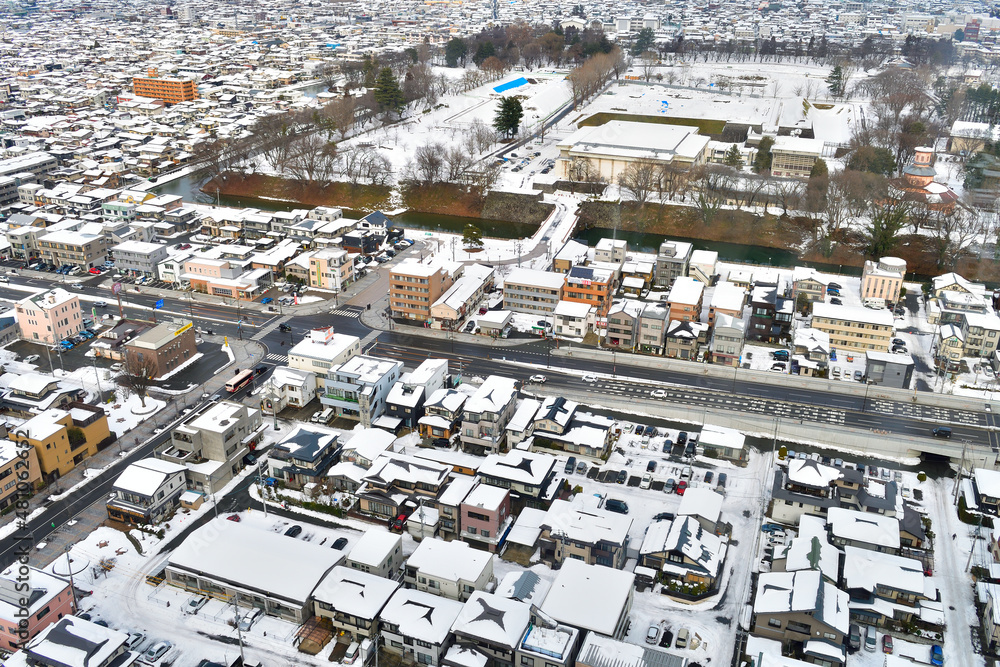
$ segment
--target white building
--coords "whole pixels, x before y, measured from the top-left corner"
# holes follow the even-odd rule
[[[475,591],[484,591],[493,577],[493,557],[490,552],[474,549],[467,543],[457,540],[448,542],[437,539],[424,539],[406,561],[404,580],[407,586],[455,600],[468,600]]]
[[[464,608],[463,603],[425,592],[411,589],[399,589],[381,611],[381,633],[387,650],[424,665],[439,665],[444,654],[450,645],[450,629]]]

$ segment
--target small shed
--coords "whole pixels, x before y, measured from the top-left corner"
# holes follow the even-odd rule
[[[477,321],[481,334],[487,336],[499,337],[503,335],[505,329],[509,328],[513,313],[508,310],[497,310],[495,311],[489,311],[485,314],[478,316]]]

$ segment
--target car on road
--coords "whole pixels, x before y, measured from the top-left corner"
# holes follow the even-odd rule
[[[293,525],[286,530],[284,534],[286,536],[292,537],[296,537],[301,534],[303,529],[300,525]]]
[[[71,285],[72,288],[77,290],[81,290],[84,288],[83,287],[82,283],[77,282],[72,284]]]
[[[596,375],[591,374],[587,374],[582,377],[582,381],[592,383],[597,381],[598,379]]]
[[[168,641],[162,641],[154,644],[143,654],[141,660],[146,663],[151,665],[154,664],[160,660],[173,648],[173,644]]]
[[[293,329],[292,328],[291,326],[285,323],[283,323],[279,325],[279,331],[284,332],[289,332]]]
[[[931,664],[935,667],[943,667],[944,661],[942,646],[935,644],[931,646],[930,659]]]
[[[536,374],[529,377],[529,382],[534,383],[541,384],[545,383],[547,379],[546,376],[540,374]]]
[[[658,389],[651,391],[651,398],[664,398],[667,396],[667,392],[662,389]]]
[[[628,474],[626,470],[622,469],[619,472],[615,481],[619,484],[625,484],[628,478]]]
[[[651,644],[656,644],[659,637],[660,632],[660,628],[658,624],[652,624],[647,631],[646,639],[646,643]]]
[[[347,538],[341,537],[334,541],[330,548],[339,550],[343,550],[347,546],[348,542]]]
[[[26,363],[33,363],[37,362],[40,358],[40,356],[35,354],[33,354],[26,357],[22,360]]]
[[[949,427],[937,427],[932,430],[932,435],[936,437],[946,438],[950,438],[952,434],[952,429]]]

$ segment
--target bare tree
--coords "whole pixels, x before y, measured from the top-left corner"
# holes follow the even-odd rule
[[[644,51],[640,57],[640,63],[642,74],[644,81],[649,82],[652,77],[658,62],[658,54],[653,51]]]
[[[618,185],[643,207],[644,207],[652,194],[660,189],[659,179],[661,175],[659,165],[650,159],[639,159],[629,164],[620,174],[618,180]]]
[[[336,158],[336,148],[334,143],[325,141],[317,132],[306,136],[295,142],[291,153],[285,163],[288,171],[297,179],[304,182],[324,186],[331,180],[335,170]]]
[[[465,180],[466,172],[470,169],[474,162],[472,157],[462,146],[454,145],[447,149],[444,154],[444,160],[446,167],[446,180],[455,183]]]
[[[140,400],[141,406],[145,409],[145,400],[149,387],[153,385],[158,368],[154,357],[129,349],[122,364],[122,369],[115,380],[123,394],[137,396]]]
[[[942,214],[939,218],[938,223],[932,232],[931,238],[937,261],[938,268],[944,268],[948,266],[954,268],[959,260],[974,243],[982,228],[982,216],[978,210],[964,202],[958,202],[952,211]]]
[[[339,135],[342,141],[354,126],[355,122],[356,113],[358,105],[356,99],[349,95],[333,100],[324,106],[321,112],[330,124]]]
[[[412,177],[425,183],[441,182],[445,167],[444,150],[442,144],[431,142],[418,147],[415,151],[411,165]]]

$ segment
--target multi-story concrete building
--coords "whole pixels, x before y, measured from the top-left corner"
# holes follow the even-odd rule
[[[27,442],[35,449],[41,472],[48,480],[54,480],[68,473],[85,460],[97,454],[99,445],[108,442],[111,436],[106,414],[102,409],[82,403],[69,403],[65,409],[53,408],[41,412],[19,426],[14,433],[19,443]]]
[[[674,281],[667,298],[670,319],[679,321],[700,322],[704,295],[704,283],[688,276],[679,276]]]
[[[637,344],[636,349],[643,352],[654,354],[663,354],[664,337],[669,319],[669,313],[668,308],[657,304],[647,304],[643,309],[639,319]]]
[[[736,319],[742,319],[743,310],[746,293],[744,289],[727,281],[720,281],[716,286],[709,306],[708,323],[714,325],[717,316],[724,314]]]
[[[162,100],[167,104],[171,105],[198,99],[197,89],[193,80],[187,79],[157,77],[154,69],[149,77],[133,77],[133,90],[136,95]]]
[[[359,355],[328,371],[325,382],[325,392],[320,398],[323,405],[335,408],[336,415],[360,421],[364,427],[368,427],[385,412],[387,395],[402,373],[402,362],[394,360],[363,355]]]
[[[120,272],[127,272],[132,275],[138,275],[152,277],[158,276],[157,266],[167,258],[167,243],[150,243],[138,241],[127,241],[111,248],[111,252],[115,262],[116,269]]]
[[[643,307],[643,302],[629,299],[625,299],[612,306],[608,316],[607,341],[609,345],[631,350],[635,348],[638,343],[640,333],[639,320]]]
[[[710,343],[711,362],[734,367],[739,365],[745,338],[745,323],[742,319],[738,319],[726,314],[717,314]]]
[[[460,505],[461,536],[465,541],[491,552],[495,552],[508,524],[512,521],[511,514],[510,491],[506,489],[485,484],[478,484],[466,497]]]
[[[18,498],[23,490],[33,491],[41,482],[41,473],[36,448],[29,446],[19,447],[16,443],[10,440],[0,440],[0,510],[4,509]],[[5,629],[0,622],[0,646],[4,646],[2,633]],[[23,458],[19,454],[23,448]],[[19,492],[18,486],[20,482],[21,488]]]
[[[504,308],[516,312],[535,314],[543,317],[551,315],[562,296],[565,276],[559,273],[522,268],[512,270],[504,280]]]
[[[360,339],[355,336],[336,333],[333,326],[311,330],[304,339],[291,348],[288,353],[288,367],[310,372],[315,374],[318,389],[325,389],[326,376],[330,370],[344,363],[361,351]]]
[[[831,347],[844,351],[861,350],[888,351],[893,334],[894,320],[892,312],[886,309],[875,309],[815,302],[813,308],[812,327],[829,334]]]
[[[78,296],[60,288],[54,289],[28,297],[17,303],[16,310],[23,339],[55,344],[75,334],[84,328],[80,304]]]
[[[818,139],[807,139],[799,137],[783,136],[777,136],[771,149],[772,159],[772,174],[776,177],[808,178],[816,161],[820,158],[823,148],[823,141]]]
[[[148,359],[155,365],[154,377],[161,377],[180,367],[197,354],[195,331],[192,322],[163,322],[125,343],[126,357],[133,355],[141,361]]]
[[[656,287],[662,289],[669,288],[675,278],[688,275],[690,262],[693,250],[692,244],[686,242],[672,241],[665,241],[660,245],[655,262],[654,283]]]
[[[335,248],[327,248],[317,251],[309,257],[309,284],[313,287],[337,291],[341,291],[354,282],[354,261],[346,250]]]
[[[48,233],[39,237],[38,244],[38,254],[43,260],[57,266],[69,265],[87,269],[103,265],[107,258],[107,241],[105,235],[78,231],[60,230]]]
[[[395,265],[390,272],[389,298],[392,317],[421,322],[431,322],[431,307],[452,284],[454,280],[452,267],[443,263],[426,264],[415,261],[406,261]]]
[[[611,306],[612,296],[616,287],[615,272],[606,268],[590,266],[575,266],[565,275],[565,285],[563,291],[563,300],[588,304],[594,307],[598,318],[606,318]]]
[[[902,284],[906,270],[906,263],[904,259],[893,257],[883,257],[876,262],[868,259],[864,265],[861,281],[861,296],[863,301],[874,299],[882,300],[886,304],[891,306],[899,301]]]
[[[159,447],[155,456],[162,459],[183,465],[187,468],[187,487],[208,493],[215,493],[227,484],[245,465],[245,457],[255,449],[262,436],[263,428],[260,411],[232,401],[222,401],[209,404],[186,420],[172,431],[170,440]]]

